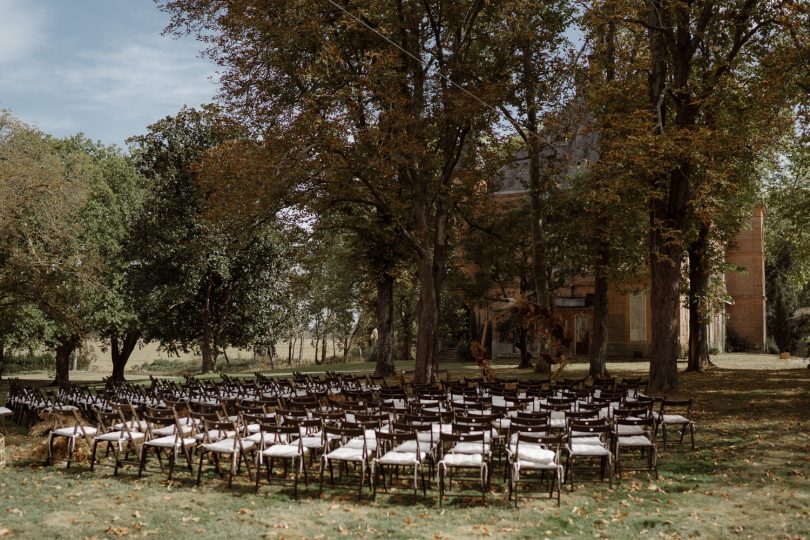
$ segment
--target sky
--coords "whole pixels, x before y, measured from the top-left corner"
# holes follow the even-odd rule
[[[160,34],[170,19],[150,0],[0,0],[0,109],[10,109],[15,116],[47,133],[60,137],[82,132],[91,139],[124,147],[127,137],[145,132],[148,125],[179,110],[184,105],[195,106],[212,101],[217,92],[216,65],[198,55],[203,45],[190,36],[178,39]]]

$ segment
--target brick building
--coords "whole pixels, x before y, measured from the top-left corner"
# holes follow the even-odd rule
[[[734,269],[725,273],[726,290],[732,300],[726,307],[725,312],[714,316],[708,326],[709,347],[724,351],[727,332],[732,331],[756,349],[764,351],[766,344],[765,288],[764,269],[764,207],[757,207],[751,217],[750,225],[738,234],[732,247],[726,254],[727,260]],[[652,336],[652,312],[647,284],[640,283],[633,286],[612,287],[609,291],[608,336],[608,354],[613,357],[638,358],[648,357]],[[555,300],[555,312],[565,320],[566,331],[571,341],[571,356],[589,355],[593,314],[592,301],[595,283],[591,276],[582,276],[558,291]],[[526,177],[525,154],[519,154],[513,167],[502,171],[503,180],[499,191],[495,194],[499,205],[507,205],[527,196],[522,179]],[[595,158],[592,150],[595,146],[592,136],[577,139],[566,151],[570,158],[569,172]],[[512,343],[501,342],[496,334],[492,336],[492,357],[516,356],[518,352]],[[688,342],[688,309],[683,306],[680,319],[681,341],[685,352]],[[476,319],[482,321],[494,314],[500,306],[494,303],[476,308]]]

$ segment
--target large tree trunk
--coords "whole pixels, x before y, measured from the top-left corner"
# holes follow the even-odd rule
[[[602,246],[600,257],[601,261],[595,272],[595,288],[593,312],[593,329],[591,345],[589,373],[590,377],[604,377],[608,375],[606,367],[608,336],[608,288],[609,284],[603,264],[606,260],[606,249]]]
[[[532,273],[533,283],[537,298],[537,304],[542,308],[549,308],[550,302],[547,281],[547,264],[545,256],[545,240],[542,196],[547,189],[541,175],[541,151],[542,145],[539,135],[540,126],[536,101],[538,96],[538,80],[535,73],[534,58],[531,49],[531,44],[527,44],[522,51],[523,62],[521,75],[526,109],[526,135],[525,139],[528,161],[528,181],[531,223],[532,249]]]
[[[413,324],[414,314],[409,301],[403,300],[404,307],[401,311],[401,325],[402,329],[401,340],[401,347],[399,356],[400,360],[407,361],[413,360],[412,348],[413,340]]]
[[[651,356],[649,378],[649,391],[664,392],[677,390],[677,360],[679,352],[680,314],[680,304],[679,283],[682,258],[682,250],[678,247],[669,246],[661,239],[661,235],[654,233],[658,240],[653,245],[660,246],[660,254],[653,253],[650,264],[651,274],[652,334]]]
[[[689,200],[691,168],[689,161],[682,161],[669,172],[655,175],[651,178],[653,188],[665,195],[652,201],[650,205],[650,258],[652,325],[651,357],[648,388],[652,392],[664,392],[677,390],[677,361],[679,350],[680,301],[679,285],[683,256],[682,236],[684,229]],[[655,129],[662,137],[667,126],[667,106],[670,58],[665,33],[651,27],[649,31],[651,58],[651,67],[648,77],[648,86],[651,110],[656,121]],[[661,7],[653,0],[648,0],[647,19],[651,26],[670,26],[669,10],[661,11]],[[681,90],[688,87],[689,67],[678,64],[671,67],[675,70],[675,88]],[[693,119],[678,110],[676,117],[676,128],[685,130],[694,123]]]
[[[436,351],[438,347],[438,309],[433,282],[432,266],[430,260],[421,258],[418,263],[418,273],[420,285],[420,295],[416,352],[415,373],[416,381],[421,384],[434,380],[435,374],[434,368]]]
[[[211,372],[215,369],[216,355],[215,334],[213,324],[213,282],[210,270],[206,276],[207,285],[205,295],[205,303],[203,315],[203,331],[201,347],[202,360],[201,373],[207,373]]]
[[[513,316],[517,319],[513,323],[517,325],[516,332],[516,344],[520,354],[520,362],[517,369],[527,369],[532,367],[532,357],[529,351],[528,334],[528,330],[524,324],[520,312]]]
[[[303,333],[302,335],[299,342],[298,357],[298,363],[299,365],[302,363],[303,353],[304,339],[305,337]]]
[[[213,330],[208,322],[205,322],[201,346],[202,361],[201,370],[202,373],[207,373],[211,372],[215,369],[216,357],[217,354],[214,342],[214,334]]]
[[[375,374],[381,376],[393,374],[395,370],[393,358],[393,308],[394,278],[384,273],[378,280],[376,286],[377,290],[376,307],[376,324],[378,332],[378,337],[376,349],[376,361]]]
[[[321,356],[320,365],[323,365],[325,363],[327,354],[327,346],[328,342],[326,333],[324,333],[324,335],[321,341],[322,348],[321,349]],[[316,354],[317,356],[317,352],[316,350]]]
[[[439,300],[437,293],[436,275],[434,271],[434,260],[435,256],[432,252],[429,240],[430,236],[427,213],[427,193],[421,193],[414,202],[414,217],[416,236],[419,242],[417,262],[417,276],[419,283],[419,307],[415,370],[415,378],[417,383],[423,384],[435,380],[436,370],[436,358],[438,354],[439,339],[438,332],[438,312]]]
[[[60,386],[69,384],[69,377],[70,359],[71,355],[79,345],[81,341],[80,335],[73,335],[61,336],[58,340],[58,344],[56,348],[56,374],[54,384]]]
[[[689,346],[687,371],[700,372],[710,365],[707,326],[707,307],[704,303],[708,293],[709,277],[707,255],[707,250],[709,246],[709,227],[703,222],[699,229],[697,238],[688,247],[689,265]]]
[[[320,338],[318,334],[316,332],[314,339],[314,361],[316,365],[320,365],[321,364],[320,357]]]
[[[121,382],[125,380],[124,373],[126,365],[140,338],[140,331],[127,331],[120,339],[118,335],[111,336],[111,357],[113,369],[112,372],[112,381]]]

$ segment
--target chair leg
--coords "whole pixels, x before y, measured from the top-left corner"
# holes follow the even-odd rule
[[[371,474],[373,478],[372,486],[372,501],[376,500],[376,496],[377,488],[379,481],[378,482],[379,471],[380,467],[372,463]],[[383,475],[384,478],[384,472]]]
[[[197,478],[197,486],[199,486],[201,482],[201,477],[203,461],[205,453],[204,449],[203,451],[200,452],[199,465],[198,464]]]
[[[294,498],[298,501],[298,481],[300,468],[296,470],[295,467],[296,458],[293,458],[292,461],[293,465],[292,465],[295,470],[294,474]],[[303,456],[299,456],[299,460],[303,461]],[[259,476],[258,471],[258,467],[256,476],[257,480]]]
[[[566,473],[568,476],[571,491],[575,490],[574,489],[574,476],[573,463],[573,459],[569,453],[566,462]]]
[[[96,459],[96,454],[97,450],[98,442],[97,440],[94,440],[91,453],[91,458],[90,469],[92,473],[94,470],[95,463]]]
[[[184,448],[184,455],[187,463],[187,467],[190,474],[193,476],[192,452],[192,448]]]
[[[443,504],[444,486],[444,475],[443,471],[442,464],[440,464],[438,473],[439,475],[439,486],[440,504],[440,508]]]
[[[139,462],[138,478],[141,478],[143,472],[145,468],[145,464],[147,459],[148,450],[146,445],[141,446],[141,454]]]
[[[322,495],[323,491],[324,470],[326,465],[326,460],[324,457],[321,461],[321,465],[319,475],[320,479],[319,480],[319,497]]]
[[[361,477],[358,494],[358,499],[362,499],[362,489],[365,482],[366,467],[366,463],[362,461],[361,466]]]
[[[53,433],[49,433],[48,444],[48,455],[46,459],[45,465],[47,466],[51,465],[52,461],[53,447],[54,436]]]
[[[172,480],[174,466],[176,461],[177,449],[175,448],[173,452],[170,454],[169,459],[169,466],[168,481]]]
[[[72,457],[77,439],[75,438],[68,438],[68,450],[66,466],[66,472],[69,468],[72,460]]]

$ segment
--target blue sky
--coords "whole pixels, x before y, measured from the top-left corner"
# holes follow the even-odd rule
[[[126,137],[144,132],[147,125],[178,110],[184,105],[195,106],[212,100],[217,91],[216,65],[198,57],[202,44],[190,37],[179,39],[160,35],[169,17],[159,11],[152,0],[0,0],[0,108],[9,109],[18,117],[48,133],[61,136],[82,132],[92,139],[123,146]]]

